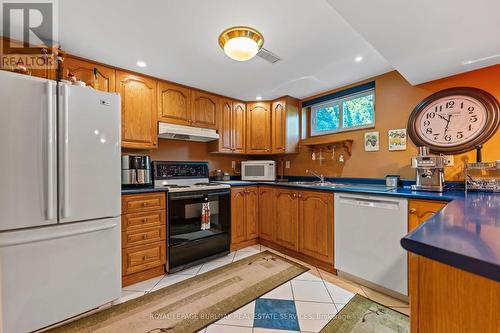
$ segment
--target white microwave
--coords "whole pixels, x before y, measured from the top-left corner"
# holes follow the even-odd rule
[[[252,161],[241,161],[241,180],[258,181],[274,181],[276,178],[276,170],[275,161],[269,160],[256,160]]]

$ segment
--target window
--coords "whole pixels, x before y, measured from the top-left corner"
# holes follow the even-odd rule
[[[375,122],[374,101],[374,89],[337,98],[318,104],[312,106],[311,111],[311,135],[313,136],[345,131],[357,129],[373,127]]]

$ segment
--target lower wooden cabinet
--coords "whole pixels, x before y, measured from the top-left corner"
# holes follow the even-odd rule
[[[298,195],[299,199],[299,252],[324,262],[333,264],[333,194],[324,192],[301,191]]]
[[[411,253],[410,260],[410,280],[409,291],[410,295],[411,327],[410,332],[415,333],[443,333],[458,332],[462,333],[483,332],[500,333],[500,318],[498,312],[500,308],[500,283],[496,281],[458,269],[448,265],[423,257]]]
[[[275,242],[279,245],[298,252],[298,227],[299,223],[298,200],[298,191],[291,189],[278,188],[275,192],[276,213],[275,215],[276,231]]]
[[[431,217],[445,206],[446,206],[447,202],[439,201],[424,200],[420,200],[410,199],[408,207],[409,211],[408,220],[408,231],[411,231],[417,227]]]
[[[259,235],[258,230],[258,214],[259,210],[258,193],[258,186],[246,186],[244,187],[233,187],[231,190],[231,248],[235,249],[249,245],[249,243],[255,242]]]
[[[122,287],[148,279],[152,277],[164,274],[165,270],[164,266],[167,261],[166,238],[167,229],[166,222],[166,196],[164,192],[159,193],[150,193],[122,195]]]
[[[275,220],[276,207],[275,188],[270,186],[259,186],[259,218],[258,216],[259,224],[259,238],[267,241],[274,242],[276,237],[276,228],[277,228]]]
[[[297,254],[312,259],[317,263],[323,263],[327,269],[333,270],[333,261],[334,257],[333,248],[333,194],[328,192],[303,190],[299,191],[292,188],[264,186],[259,186],[259,238],[262,244],[269,246],[276,245],[278,250],[289,250],[288,254],[292,255]]]

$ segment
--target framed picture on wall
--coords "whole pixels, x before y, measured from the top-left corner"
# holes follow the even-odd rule
[[[378,130],[373,132],[366,132],[364,135],[364,139],[365,151],[379,151],[379,134]]]
[[[407,148],[407,136],[406,129],[396,129],[392,130],[388,130],[388,143],[389,151],[397,151],[406,150]]]

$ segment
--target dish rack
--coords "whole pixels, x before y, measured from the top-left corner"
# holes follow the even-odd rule
[[[500,192],[500,161],[496,161],[494,162],[484,162],[470,163],[466,162],[464,167],[465,175],[465,190],[472,190],[494,192]]]

